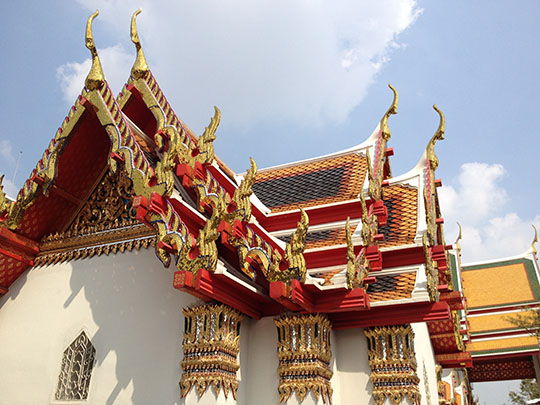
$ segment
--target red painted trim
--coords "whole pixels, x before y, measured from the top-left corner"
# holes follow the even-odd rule
[[[469,352],[459,352],[455,353],[449,353],[450,355],[454,354],[456,358],[450,359],[444,357],[449,355],[447,353],[441,355],[435,354],[435,360],[444,368],[463,368],[461,367],[469,368],[473,367],[473,360]]]
[[[34,264],[33,260],[29,260],[19,255],[9,251],[2,248],[0,248],[0,254],[7,256],[11,258],[28,266],[33,266]],[[25,270],[23,268],[21,272]]]
[[[391,325],[450,319],[451,314],[448,304],[444,302],[425,302],[421,303],[412,303],[379,307],[373,307],[368,311],[362,311],[335,313],[330,316],[334,329],[363,328],[367,327]]]
[[[329,206],[311,207],[305,208],[311,226],[321,224],[325,224],[331,222],[345,221],[349,216],[351,220],[361,218],[362,213],[362,209],[360,200],[353,200]],[[278,213],[266,215],[260,211],[257,207],[253,206],[253,213],[260,224],[263,227],[269,232],[287,229],[292,229],[296,228],[297,224],[300,220],[300,211],[287,212],[283,213]]]
[[[267,297],[256,293],[224,275],[209,272],[200,268],[194,277],[190,272],[184,271],[176,272],[173,284],[175,288],[180,289],[189,293],[206,301],[215,300],[230,306],[245,314],[255,319],[259,319],[263,316],[270,315],[277,315],[281,308],[275,304]]]
[[[39,253],[39,243],[0,226],[0,240],[9,244],[30,254],[31,255],[35,255]]]
[[[485,333],[478,333],[480,334],[472,333],[470,335],[470,341],[472,342],[476,340],[487,339],[485,338],[504,337],[509,337],[519,335],[529,335],[530,337],[530,333],[525,330],[522,330],[518,331],[507,331],[503,332]]]
[[[473,356],[475,364],[489,363],[498,362],[502,360],[519,361],[532,361],[531,356],[540,352],[538,351],[530,351],[528,352],[520,352],[498,355],[493,355],[477,357]],[[529,354],[523,354],[525,353],[531,353]]]
[[[536,303],[524,303],[526,304],[504,306],[493,308],[482,309],[476,310],[468,308],[468,315],[486,314],[506,311],[527,309],[540,308],[540,304]]]

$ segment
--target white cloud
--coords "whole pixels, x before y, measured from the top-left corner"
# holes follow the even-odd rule
[[[115,93],[118,93],[129,76],[130,71],[133,60],[133,55],[125,50],[120,44],[102,49],[97,49],[107,81]],[[65,101],[69,104],[74,103],[84,86],[85,79],[91,67],[91,59],[89,58],[80,63],[70,62],[62,65],[57,68],[57,79],[59,80]]]
[[[214,104],[220,106],[226,123],[243,127],[266,121],[284,121],[305,125],[316,125],[325,121],[342,122],[367,94],[367,90],[376,75],[398,44],[397,36],[412,25],[421,12],[415,0],[385,1],[351,0],[339,2],[262,0],[255,2],[239,1],[169,2],[141,1],[137,3],[122,1],[81,1],[90,10],[100,9],[100,19],[117,31],[117,35],[127,39],[130,14],[141,4],[144,11],[138,19],[138,25],[145,51],[152,69],[172,104],[186,122],[195,128],[205,126]],[[123,71],[124,80],[128,78],[129,68]],[[109,68],[104,64],[105,74],[109,77]]]
[[[444,186],[438,191],[443,215],[445,219],[447,242],[454,242],[457,232],[456,221],[460,222],[463,228],[462,251],[462,256],[464,263],[482,260],[499,258],[521,254],[530,247],[533,236],[532,223],[540,230],[540,214],[532,218],[522,218],[514,212],[510,212],[507,208],[509,200],[508,193],[500,183],[506,174],[504,167],[498,164],[474,163],[467,163],[462,165],[454,186]]]
[[[14,155],[13,154],[12,146],[9,140],[0,140],[0,156],[4,162],[6,162],[10,164],[14,163],[15,159]]]

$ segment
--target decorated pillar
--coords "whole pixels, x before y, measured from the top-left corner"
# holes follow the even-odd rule
[[[394,326],[375,327],[366,329],[365,334],[367,338],[369,362],[371,370],[371,380],[373,384],[373,398],[376,405],[382,405],[388,398],[394,405],[406,403],[405,398],[412,404],[420,404],[419,381],[416,371],[417,367],[413,342],[414,338],[414,333],[410,325],[398,325]]]
[[[182,376],[180,382],[181,396],[184,400],[185,405],[198,404],[236,404],[236,395],[238,387],[237,372],[239,368],[238,355],[239,351],[240,323],[243,317],[239,312],[223,304],[208,304],[183,309],[185,323],[183,345]],[[213,392],[208,392],[211,385]]]
[[[331,324],[325,315],[317,314],[315,315],[283,315],[275,320],[278,338],[278,345],[277,349],[279,364],[278,368],[279,382],[278,390],[281,402],[292,404],[304,403],[304,405],[326,403],[331,403],[332,391],[330,380],[333,374],[330,365],[332,355],[330,338],[331,332]]]

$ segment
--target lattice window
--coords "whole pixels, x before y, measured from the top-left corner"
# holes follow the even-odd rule
[[[64,352],[62,360],[61,367],[55,398],[57,400],[83,400],[87,399],[90,380],[95,358],[95,349],[85,332],[82,332],[70,345]]]

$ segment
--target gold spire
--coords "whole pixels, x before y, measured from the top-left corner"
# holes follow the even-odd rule
[[[428,144],[426,150],[427,154],[427,158],[430,162],[430,166],[433,171],[436,170],[439,164],[439,161],[434,151],[434,146],[437,140],[444,140],[445,126],[445,119],[444,115],[440,109],[434,104],[433,107],[439,115],[440,119],[439,125],[435,133]]]
[[[85,42],[86,46],[90,51],[92,55],[92,66],[90,71],[85,81],[85,85],[88,90],[97,90],[101,88],[104,84],[105,80],[100,60],[99,59],[94,41],[92,31],[92,22],[95,17],[100,13],[97,9],[89,18],[87,22],[86,29],[86,40]]]
[[[391,134],[387,124],[390,115],[397,114],[398,100],[398,94],[395,88],[389,83],[388,86],[392,91],[394,95],[393,101],[389,108],[382,118],[380,124],[381,134],[387,142],[390,138]]]
[[[139,38],[136,25],[136,17],[140,14],[142,10],[140,8],[133,13],[131,21],[131,40],[135,45],[137,53],[136,60],[132,68],[131,73],[134,79],[139,79],[145,77],[149,70],[142,48]]]
[[[457,224],[459,228],[459,233],[457,238],[455,242],[455,244],[457,248],[458,251],[461,251],[460,243],[459,243],[462,238],[462,228],[459,222],[457,222]]]
[[[538,243],[538,233],[536,228],[533,224],[532,226],[534,230],[535,234],[534,238],[532,242],[532,250],[536,256],[538,253],[535,247],[535,243]]]

